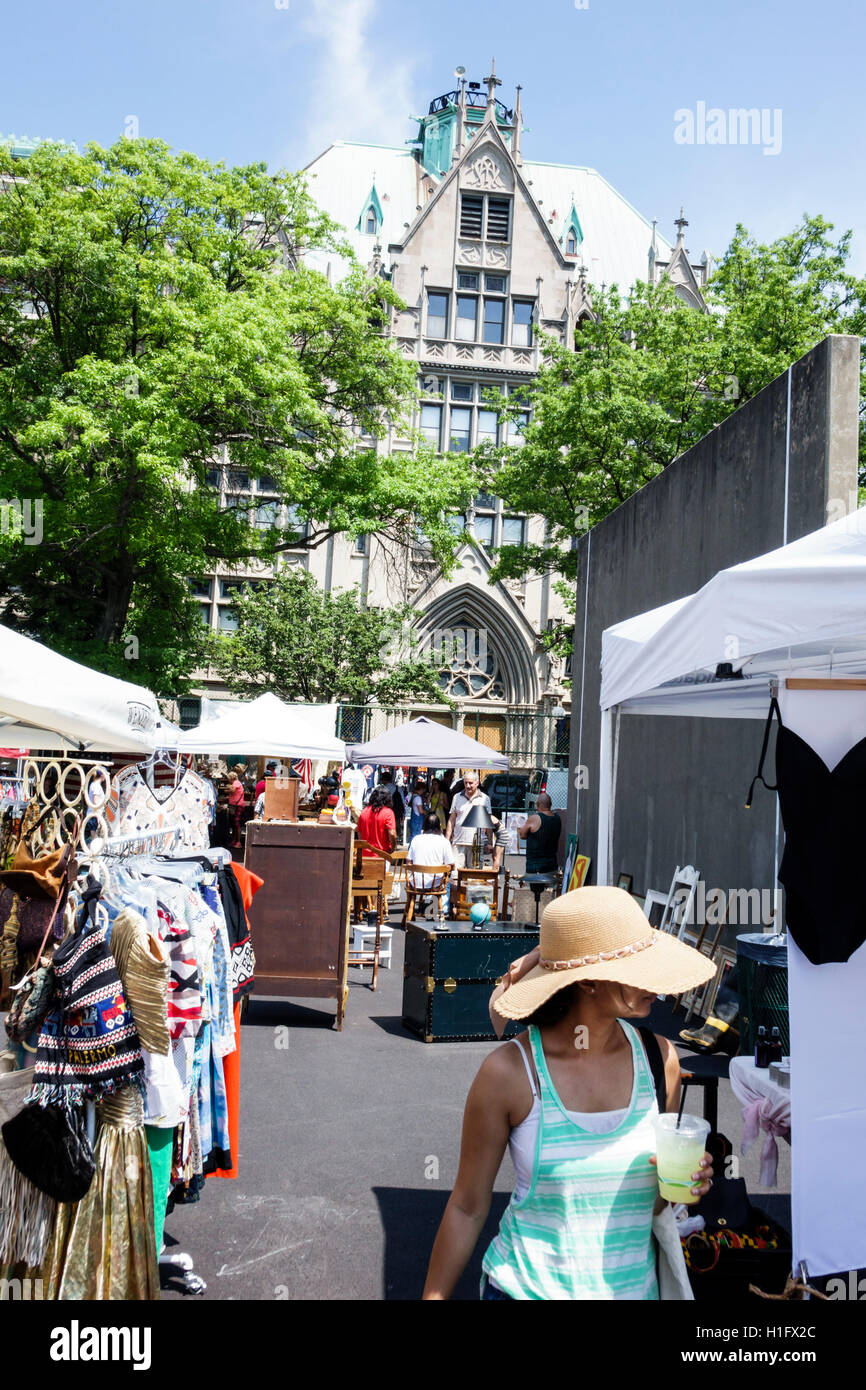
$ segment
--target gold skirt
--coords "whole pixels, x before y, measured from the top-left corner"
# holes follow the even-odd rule
[[[41,1273],[46,1300],[158,1300],[159,1276],[154,1227],[152,1176],[144,1128],[141,1095],[130,1086],[97,1104],[98,1130],[94,1151],[96,1170],[90,1190],[78,1204],[58,1204],[56,1224]]]

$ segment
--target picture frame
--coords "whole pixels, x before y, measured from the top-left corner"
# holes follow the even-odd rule
[[[661,922],[668,903],[669,894],[651,889],[646,892],[644,903],[644,913],[651,925],[656,928],[660,928]]]
[[[578,847],[578,836],[570,833],[567,838],[563,866],[563,872],[561,893],[569,892],[569,884],[574,870]]]
[[[574,865],[569,882],[567,891],[573,891],[583,886],[591,863],[590,856],[577,855],[575,859]]]
[[[620,873],[617,879],[616,886],[631,894],[633,883],[633,875],[625,873]]]

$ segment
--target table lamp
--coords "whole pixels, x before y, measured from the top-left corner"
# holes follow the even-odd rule
[[[472,848],[472,868],[480,868],[482,863],[482,850],[480,836],[481,830],[495,829],[492,817],[483,805],[477,804],[472,806],[469,812],[460,825],[460,829],[468,828],[476,832]]]

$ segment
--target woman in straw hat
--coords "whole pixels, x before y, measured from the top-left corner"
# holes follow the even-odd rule
[[[656,1299],[659,1294],[652,1218],[666,1206],[658,1196],[653,1118],[659,1112],[651,1067],[638,1032],[627,1019],[644,1019],[658,993],[676,994],[703,984],[715,971],[708,959],[672,936],[653,929],[630,894],[611,887],[584,887],[555,899],[543,912],[539,950],[514,965],[491,1003],[500,1020],[525,1019],[529,1029],[491,1053],[482,1064],[466,1101],[459,1172],[433,1247],[424,1298],[449,1299],[473,1251],[488,1214],[493,1186],[507,1146],[516,1172],[515,1192],[483,1260],[483,1299]],[[671,1042],[659,1036],[668,1111],[679,1108],[679,1061]],[[704,1194],[712,1183],[711,1158],[705,1153],[691,1191]],[[683,1260],[676,1239],[674,1259]]]

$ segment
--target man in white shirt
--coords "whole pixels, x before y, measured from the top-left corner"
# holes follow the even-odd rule
[[[425,819],[421,833],[414,836],[410,843],[407,858],[408,863],[415,863],[429,867],[440,865],[453,869],[455,862],[455,854],[451,843],[442,832],[438,817],[433,813],[429,813]],[[412,876],[412,881],[416,887],[429,890],[433,886],[434,876],[427,874]],[[443,904],[443,915],[447,917],[449,908],[450,894],[450,872]]]
[[[455,796],[452,804],[446,834],[454,846],[459,866],[472,868],[472,849],[477,831],[470,828],[463,829],[462,824],[473,806],[483,807],[489,815],[492,811],[489,797],[481,792],[477,772],[464,772],[463,784],[464,792]],[[492,844],[492,832],[488,829],[482,833],[488,845]]]

